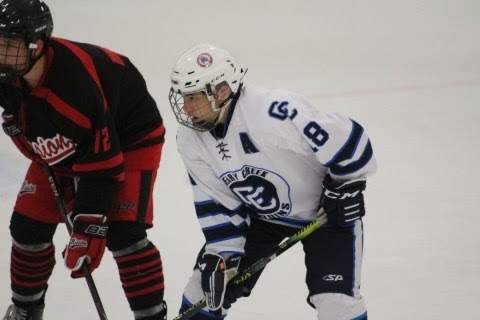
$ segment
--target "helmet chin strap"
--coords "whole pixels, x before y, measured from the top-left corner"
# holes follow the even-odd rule
[[[232,99],[230,98],[222,103],[218,108],[215,107],[215,103],[213,101],[212,104],[212,109],[215,113],[217,110],[219,111],[217,116],[215,120],[213,121],[213,125],[215,126],[222,120],[226,110],[228,109],[228,105],[225,104],[229,103]]]

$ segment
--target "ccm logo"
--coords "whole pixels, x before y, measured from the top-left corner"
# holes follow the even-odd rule
[[[328,197],[332,199],[339,199],[341,200],[349,198],[353,198],[357,196],[361,191],[359,190],[352,193],[337,193],[329,190],[325,190],[324,193],[325,196]]]
[[[324,281],[343,281],[343,277],[344,276],[340,275],[328,274],[330,275],[325,275],[323,278]]]
[[[107,232],[108,228],[107,226],[89,225],[85,231],[85,233],[90,235],[102,237],[106,237]]]

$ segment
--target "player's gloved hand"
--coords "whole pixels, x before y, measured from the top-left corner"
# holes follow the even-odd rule
[[[6,134],[11,137],[17,136],[21,134],[21,130],[19,129],[15,120],[15,117],[11,114],[10,114],[5,111],[2,112],[2,117],[3,121],[2,126],[5,133]]]
[[[224,299],[223,307],[224,309],[228,309],[233,305],[231,304],[235,303],[238,299],[239,298],[251,295],[250,294],[250,289],[249,289],[244,286],[240,284],[237,284],[230,282],[227,286]]]
[[[324,178],[322,198],[320,203],[328,217],[328,223],[333,226],[345,226],[364,216],[365,212],[363,192],[366,187],[366,181],[364,178],[343,182],[337,182],[333,181],[329,174]]]
[[[106,238],[108,227],[105,223],[106,221],[106,217],[99,214],[76,214],[73,218],[73,228],[69,243],[66,247],[64,253],[64,257],[66,268],[73,270],[71,274],[72,278],[79,278],[84,276],[81,270],[83,263],[86,263],[90,273],[98,267],[102,259],[106,244]]]
[[[211,311],[217,311],[223,306],[228,282],[232,277],[236,275],[241,259],[241,255],[233,255],[226,258],[218,254],[214,253],[205,252],[200,260],[199,259],[198,265],[201,272],[201,284],[206,298],[207,308]]]

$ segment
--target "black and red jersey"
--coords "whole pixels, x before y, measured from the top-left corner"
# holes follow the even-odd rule
[[[161,147],[165,131],[162,119],[155,102],[147,90],[145,80],[128,58],[98,46],[53,37],[46,53],[46,63],[45,70],[37,86],[29,89],[25,82],[18,80],[9,85],[3,85],[0,91],[0,102],[5,111],[12,114],[22,134],[12,137],[15,143],[25,155],[33,160],[40,158],[49,164],[58,172],[80,177],[75,206],[80,211],[106,211],[109,205],[108,201],[98,205],[87,204],[91,198],[98,199],[98,194],[105,194],[107,200],[112,198],[116,182],[123,181],[125,170],[154,170],[158,168]]]

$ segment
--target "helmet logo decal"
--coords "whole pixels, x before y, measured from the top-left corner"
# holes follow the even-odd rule
[[[198,55],[197,60],[198,65],[204,68],[207,68],[211,66],[213,62],[213,59],[211,55],[207,53],[200,53],[202,54]]]
[[[34,32],[38,32],[47,28],[47,25],[42,25],[44,26],[41,26],[35,29]]]

